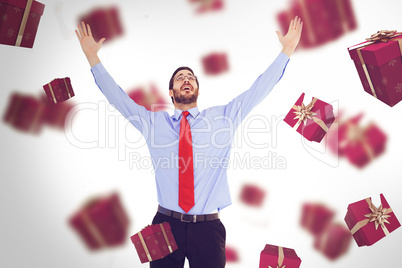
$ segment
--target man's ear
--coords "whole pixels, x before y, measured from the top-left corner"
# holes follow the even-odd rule
[[[173,97],[173,89],[169,89],[169,96],[172,97]]]

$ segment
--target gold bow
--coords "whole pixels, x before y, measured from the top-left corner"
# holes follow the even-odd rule
[[[302,103],[302,105],[300,106],[296,106],[295,109],[297,111],[293,112],[296,114],[296,118],[295,116],[294,119],[298,119],[297,125],[304,121],[304,125],[306,125],[307,119],[313,119],[312,116],[314,115],[318,115],[310,110],[314,107],[314,104],[312,102],[306,106]]]
[[[284,268],[287,266],[285,265],[281,266],[277,265],[276,268]],[[268,266],[268,268],[272,268],[274,267]]]
[[[364,215],[366,217],[370,219],[369,222],[375,222],[375,227],[377,231],[379,225],[380,226],[383,228],[385,228],[385,223],[391,224],[390,223],[387,219],[387,218],[391,217],[391,215],[387,215],[392,211],[390,211],[386,208],[383,208],[381,204],[378,208],[373,204],[369,206],[369,207],[372,213]]]
[[[295,111],[296,117],[294,117],[294,119],[298,119],[298,121],[293,127],[296,131],[303,121],[305,126],[308,119],[312,120],[316,123],[326,132],[328,131],[328,128],[322,120],[316,117],[312,117],[318,114],[311,111],[314,106],[315,102],[319,99],[313,97],[313,99],[306,107],[303,102],[301,106],[295,105],[294,104],[292,108],[297,111]]]
[[[377,42],[387,42],[391,39],[396,36],[397,31],[395,30],[390,31],[386,30],[381,30],[376,33],[372,35],[371,36],[370,38],[366,38],[367,41],[371,41],[376,43]]]

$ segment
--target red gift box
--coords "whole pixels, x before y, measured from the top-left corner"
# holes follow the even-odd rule
[[[314,247],[325,255],[328,259],[334,260],[338,258],[342,255],[347,252],[351,241],[351,235],[349,230],[344,225],[338,224],[331,224],[319,235],[315,237]]]
[[[176,242],[171,231],[170,223],[165,222],[160,224],[150,225],[146,227],[135,235],[131,236],[131,240],[135,247],[141,262],[142,263],[148,262],[163,258],[177,249],[178,249]]]
[[[370,123],[366,128],[362,128],[353,124],[349,124],[346,130],[346,138],[339,145],[343,152],[351,163],[360,168],[361,168],[368,164],[370,161],[384,152],[387,139],[386,134],[378,127],[374,123]]]
[[[196,13],[204,13],[210,11],[217,11],[223,9],[224,5],[224,4],[223,0],[189,0],[190,2],[195,3],[199,3],[200,7],[197,9]]]
[[[297,268],[301,265],[301,260],[293,249],[271,245],[267,244],[261,252],[260,257],[260,261],[259,268],[281,268],[286,266],[286,268]]]
[[[121,245],[126,241],[126,237],[129,221],[123,208],[118,195],[115,193],[111,195],[103,198],[96,198],[89,202],[80,210],[71,217],[70,224],[78,233],[87,245],[89,249],[94,250],[102,248]]]
[[[302,207],[301,227],[302,226],[314,235],[319,235],[331,221],[334,215],[334,213],[332,210],[321,204],[317,204],[305,203]]]
[[[347,213],[345,217],[345,221],[356,242],[359,247],[372,245],[401,226],[398,220],[390,207],[383,194],[380,195],[381,205],[377,208],[372,202],[370,197],[363,200],[350,204],[348,207]]]
[[[280,24],[283,34],[287,33],[290,21],[297,15],[301,18],[304,23],[304,27],[300,42],[300,46],[307,48],[317,46],[323,44],[340,36],[344,33],[356,29],[356,22],[350,0],[294,0],[289,9],[278,14],[277,18]]]
[[[167,108],[167,104],[165,100],[161,95],[155,86],[151,84],[150,88],[150,92],[146,92],[143,88],[138,88],[134,89],[129,92],[128,91],[128,96],[137,104],[143,106],[148,110],[151,111],[155,111],[155,112],[164,110]]]
[[[45,5],[36,1],[28,0],[0,0],[0,44],[22,47],[32,48],[34,43],[39,23],[44,10]]]
[[[65,102],[59,103],[57,105],[53,103],[49,103],[48,98],[44,96],[40,99],[45,106],[44,114],[43,117],[44,123],[52,127],[55,127],[61,129],[65,129],[67,116],[69,112],[73,109],[73,105],[69,103]]]
[[[92,34],[96,42],[105,37],[105,42],[109,41],[116,37],[123,35],[123,29],[122,25],[120,21],[119,12],[117,7],[110,7],[108,8],[100,8],[93,10],[88,14],[82,17],[80,21],[90,25]]]
[[[324,102],[316,98],[313,98],[311,103],[306,106],[303,104],[304,94],[303,92],[297,101],[285,118],[284,121],[299,132],[305,138],[310,141],[320,142],[323,138],[335,119],[332,105]]]
[[[358,114],[358,115],[351,118],[345,121],[339,120],[336,128],[332,126],[328,133],[326,137],[328,142],[329,148],[332,152],[336,154],[338,153],[339,156],[344,156],[345,152],[344,151],[347,144],[349,138],[349,134],[352,128],[357,127],[363,115],[362,113]],[[334,123],[335,123],[337,119],[336,119]]]
[[[18,93],[15,93],[11,95],[8,108],[7,109],[3,120],[7,123],[11,125],[15,128],[24,132],[34,133],[37,134],[41,131],[43,124],[43,115],[45,106],[39,101],[35,97],[22,95]]]
[[[225,251],[226,261],[229,262],[238,262],[239,259],[237,251],[235,248],[228,246],[226,246]]]
[[[402,56],[402,34],[388,31],[383,31],[378,34],[388,34],[388,39],[377,40],[374,34],[371,38],[375,41],[370,41],[348,48],[351,59],[353,60],[364,89],[368,93],[383,102],[392,107],[400,101],[402,100]]]
[[[44,89],[49,102],[53,103],[57,103],[65,101],[75,96],[74,92],[72,88],[70,78],[66,77],[67,78],[61,78],[55,79],[49,83],[43,86]]]
[[[257,207],[262,205],[265,195],[265,191],[259,188],[258,186],[247,184],[242,187],[240,198],[242,202],[248,205],[253,206],[257,206]]]
[[[222,73],[228,70],[228,64],[227,57],[225,53],[212,53],[202,58],[202,61],[205,73],[211,75],[217,75]]]

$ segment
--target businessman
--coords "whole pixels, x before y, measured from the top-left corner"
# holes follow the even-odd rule
[[[257,79],[248,89],[225,105],[216,106],[200,111],[197,106],[199,90],[199,81],[190,67],[181,67],[174,71],[169,83],[169,93],[175,108],[174,114],[170,115],[164,111],[155,112],[149,111],[135,103],[118,85],[108,73],[97,55],[105,38],[97,42],[93,39],[90,26],[82,22],[78,27],[76,34],[89,63],[96,83],[109,102],[141,132],[147,143],[154,164],[167,159],[174,160],[168,165],[154,165],[158,201],[159,205],[152,224],[169,222],[178,247],[176,251],[162,259],[150,262],[150,268],[183,268],[186,257],[191,268],[221,268],[226,266],[225,249],[226,231],[219,218],[220,210],[231,204],[227,176],[227,163],[235,130],[250,111],[266,97],[282,77],[290,57],[299,43],[303,24],[296,16],[290,23],[287,34],[283,36],[280,32],[276,32],[283,49],[274,61]]]

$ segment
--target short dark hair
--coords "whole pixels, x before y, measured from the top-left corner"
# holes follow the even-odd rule
[[[169,90],[172,89],[173,89],[174,79],[175,76],[179,71],[184,70],[188,70],[194,75],[195,75],[192,69],[188,67],[184,66],[177,68],[174,72],[169,82]],[[199,85],[198,78],[196,78],[197,87],[199,88]],[[174,97],[171,97],[172,101],[172,103],[174,103],[173,98]]]

